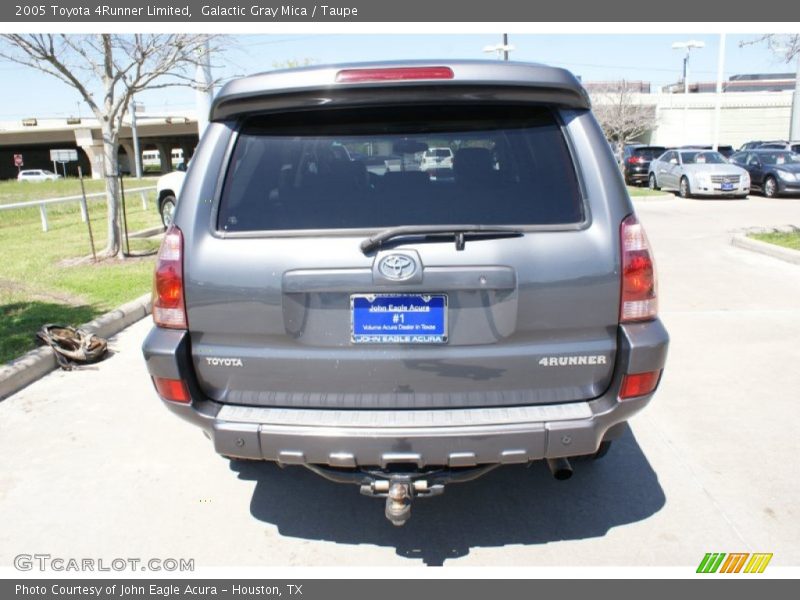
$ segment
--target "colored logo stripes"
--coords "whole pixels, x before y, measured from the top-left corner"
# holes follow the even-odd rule
[[[773,556],[773,553],[706,553],[696,570],[697,573],[763,573]]]

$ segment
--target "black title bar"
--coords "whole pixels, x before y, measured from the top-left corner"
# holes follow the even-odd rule
[[[218,0],[214,3],[203,0],[142,1],[138,0],[23,0],[0,5],[0,19],[9,23],[96,22],[320,22],[335,23],[358,22],[435,22],[439,23],[534,22],[702,22],[715,23],[719,21],[745,23],[776,21],[787,22],[799,20],[800,4],[778,0],[759,0],[758,10],[742,0],[672,0],[660,3],[649,2],[634,8],[630,0],[573,0],[569,2],[555,2],[543,0],[494,0],[490,2],[473,0],[327,0],[320,3],[302,1],[295,3],[282,3],[269,0]]]

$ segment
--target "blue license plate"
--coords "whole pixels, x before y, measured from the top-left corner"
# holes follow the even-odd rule
[[[353,343],[399,344],[434,344],[447,342],[447,295],[407,294],[360,294],[351,296],[351,338]]]
[[[727,183],[722,183],[721,188],[724,191],[730,191],[734,189],[734,184],[730,183],[725,182]]]

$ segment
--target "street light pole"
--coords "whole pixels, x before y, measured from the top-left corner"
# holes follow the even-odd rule
[[[487,45],[483,48],[483,52],[490,53],[495,53],[498,60],[502,59],[508,61],[510,52],[515,50],[515,46],[508,44],[508,33],[503,33],[503,40],[502,44]]]
[[[721,32],[718,57],[717,80],[716,87],[715,110],[715,126],[713,146],[713,150],[717,151],[719,146],[719,141],[721,122],[721,108],[723,88],[725,54],[726,34]]]
[[[693,48],[703,48],[705,45],[704,41],[690,40],[686,42],[676,42],[672,44],[672,49],[685,49],[685,55],[683,61],[683,68],[684,90],[685,95],[689,93],[689,86],[688,82],[689,78],[689,63],[690,53]]]
[[[139,179],[142,177],[142,171],[141,156],[137,128],[137,119],[136,117],[137,103],[132,99],[130,104],[131,118],[131,131],[133,140],[134,152],[134,158],[136,178]]]

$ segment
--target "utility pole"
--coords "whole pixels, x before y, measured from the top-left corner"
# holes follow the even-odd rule
[[[503,37],[503,56],[504,61],[508,61],[509,59],[509,55],[508,34],[504,32]]]
[[[208,124],[208,120],[213,97],[213,85],[211,76],[210,55],[210,51],[207,39],[204,44],[198,49],[198,57],[195,80],[196,86],[196,103],[198,126],[198,133],[201,138]]]

